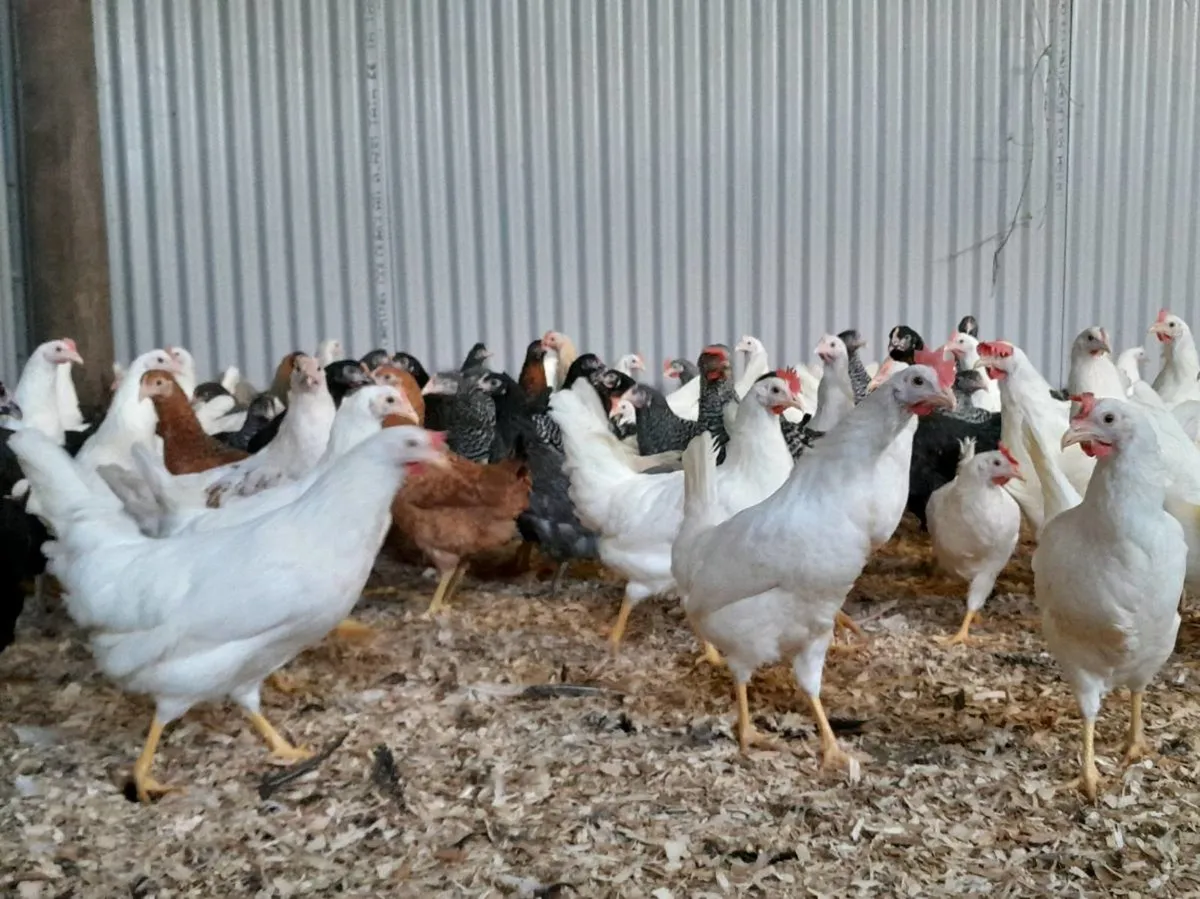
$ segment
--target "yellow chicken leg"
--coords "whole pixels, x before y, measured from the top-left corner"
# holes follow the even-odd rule
[[[842,768],[851,770],[854,765],[854,761],[850,755],[841,749],[831,727],[819,696],[806,694],[815,720],[818,728],[821,752],[821,768],[828,770]]]
[[[625,597],[620,608],[617,619],[610,633],[609,638],[612,653],[615,655],[619,652],[620,646],[633,606],[631,600],[627,597]]]
[[[290,761],[304,760],[312,757],[313,753],[306,748],[294,746],[275,729],[266,718],[259,713],[249,713],[249,719],[256,730],[263,738],[274,756],[283,760]]]
[[[424,617],[429,618],[441,612],[445,607],[450,597],[453,587],[456,586],[457,579],[461,577],[459,573],[460,569],[465,567],[465,563],[460,562],[451,570],[443,574],[435,591],[434,596],[426,612]]]
[[[707,663],[715,667],[720,667],[724,665],[724,660],[715,646],[706,640],[702,640],[703,651],[697,662]]]
[[[180,792],[179,788],[164,785],[156,781],[149,773],[165,726],[154,716],[141,753],[134,765],[132,774],[138,801],[147,804],[153,799],[158,798],[172,792]]]
[[[1129,730],[1125,747],[1124,761],[1126,765],[1133,764],[1146,756],[1149,751],[1149,745],[1145,738],[1143,724],[1143,706],[1144,692],[1131,692],[1131,717]]]
[[[461,585],[468,568],[468,563],[465,560],[458,562],[455,568],[449,585],[443,598],[443,605],[447,605],[452,599]]]
[[[843,611],[839,609],[835,616],[835,629],[840,628],[851,632],[861,639],[866,639],[866,635],[852,618]]]
[[[1094,742],[1095,721],[1090,719],[1084,721],[1083,728],[1082,768],[1081,775],[1073,784],[1083,793],[1090,802],[1096,803],[1100,781],[1099,773],[1095,763]]]
[[[957,633],[949,637],[935,637],[936,642],[946,646],[951,646],[961,644],[967,644],[971,642],[969,632],[970,626],[979,615],[976,611],[968,610],[965,615]]]
[[[332,633],[338,639],[349,641],[360,641],[372,639],[377,633],[375,629],[353,618],[346,618],[337,624]]]
[[[739,682],[735,684],[735,693],[737,706],[738,728],[738,737],[740,749],[743,754],[747,754],[753,746],[766,751],[780,751],[781,748],[777,741],[764,735],[756,729],[751,720],[749,711],[747,685]]]

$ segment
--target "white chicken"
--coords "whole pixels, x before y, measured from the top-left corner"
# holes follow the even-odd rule
[[[1011,482],[1003,488],[1009,491],[1036,532],[1040,532],[1044,522],[1043,493],[1026,451],[1022,431],[1025,421],[1037,430],[1044,445],[1051,446],[1067,427],[1070,403],[1056,399],[1051,394],[1051,387],[1019,348],[1006,340],[979,343],[980,362],[976,364],[999,384],[1002,400],[1001,441],[1016,455],[1025,480]],[[1095,463],[1076,446],[1063,448],[1059,465],[1076,490],[1081,493],[1085,490]]]
[[[1058,469],[1054,451],[1033,430],[1026,433],[1046,496],[1046,508],[1057,513],[1046,522],[1033,558],[1036,600],[1042,612],[1044,636],[1078,702],[1083,720],[1081,791],[1095,802],[1100,780],[1095,762],[1094,729],[1104,695],[1114,689],[1130,689],[1132,710],[1125,755],[1127,763],[1139,759],[1148,749],[1144,734],[1142,708],[1144,691],[1173,651],[1180,620],[1178,609],[1184,583],[1187,549],[1179,523],[1163,509],[1168,473],[1160,455],[1157,438],[1144,409],[1121,399],[1097,399],[1087,393],[1079,398],[1061,441],[1063,447],[1077,445],[1100,460],[1082,501]]]
[[[39,431],[59,445],[63,444],[68,427],[63,415],[59,392],[59,372],[66,371],[69,377],[70,365],[84,363],[72,339],[58,339],[41,344],[31,354],[24,367],[13,394],[14,399],[22,412],[21,420],[5,420],[3,424],[10,429],[31,428]]]
[[[823,433],[833,428],[855,405],[853,386],[850,379],[848,350],[843,340],[835,335],[825,333],[816,345],[815,352],[822,364],[823,374],[818,384],[816,410],[808,425],[811,430]]]
[[[1127,396],[1127,388],[1112,358],[1111,346],[1106,332],[1102,327],[1094,326],[1083,330],[1075,339],[1071,348],[1067,390],[1072,395],[1091,393],[1098,397],[1112,397],[1123,398]]]
[[[1143,346],[1134,346],[1122,351],[1117,360],[1116,365],[1126,384],[1127,390],[1131,388],[1134,384],[1142,381],[1141,368],[1147,361],[1147,354]]]
[[[413,427],[398,427],[368,439],[328,471],[295,502],[239,527],[161,539],[144,537],[110,494],[93,492],[70,457],[38,431],[22,431],[9,442],[43,504],[42,516],[56,539],[46,546],[50,570],[66,589],[66,607],[75,621],[88,630],[97,665],[126,691],[152,695],[156,709],[144,747],[132,771],[138,797],[143,802],[170,791],[151,776],[153,758],[164,728],[197,703],[230,698],[241,706],[273,752],[283,759],[299,759],[310,754],[282,737],[260,713],[260,685],[265,678],[329,632],[357,602],[390,523],[390,504],[408,465],[441,460],[441,436]]]
[[[87,429],[87,424],[83,417],[73,377],[73,368],[75,363],[72,362],[59,366],[56,372],[56,395],[60,418],[65,432],[82,432]]]
[[[344,455],[379,430],[388,416],[397,415],[416,421],[417,415],[409,400],[393,387],[372,385],[357,389],[346,396],[336,414],[325,453],[315,468],[303,477],[249,496],[231,496],[218,508],[179,505],[170,492],[171,476],[162,461],[143,450],[135,449],[133,461],[136,473],[105,465],[98,472],[124,504],[126,510],[147,536],[161,537],[212,530],[243,523],[295,500]],[[147,503],[147,489],[153,502]]]
[[[764,741],[751,724],[746,686],[755,668],[782,659],[791,660],[797,682],[808,699],[819,728],[823,765],[856,767],[856,763],[838,745],[819,698],[823,666],[836,614],[866,563],[883,522],[877,519],[881,507],[899,508],[890,527],[897,525],[907,494],[907,479],[882,481],[876,476],[882,456],[911,432],[914,414],[954,407],[953,393],[939,383],[939,374],[925,365],[915,365],[898,374],[862,401],[799,459],[783,486],[767,498],[725,520],[710,436],[706,432],[693,440],[685,454],[686,497],[684,519],[672,551],[672,572],[685,599],[684,609],[695,631],[721,651],[735,679],[739,743],[743,751]],[[893,494],[879,500],[878,491]]]
[[[1019,462],[1002,443],[999,450],[975,455],[975,439],[966,438],[960,441],[961,451],[955,479],[939,488],[930,496],[927,507],[927,522],[936,559],[943,568],[968,582],[967,610],[957,633],[941,641],[949,645],[968,642],[970,628],[990,595],[997,578],[1012,555],[1018,542],[1021,516],[1020,508],[1004,487],[1011,479],[1022,479]]]
[[[976,368],[979,358],[978,346],[979,342],[977,338],[964,332],[957,332],[950,337],[942,352],[954,358],[959,370],[967,370]],[[999,412],[1001,408],[1001,399],[998,384],[984,372],[980,371],[985,387],[971,394],[971,405],[991,412]]]
[[[616,370],[636,380],[640,380],[639,375],[645,372],[645,365],[641,355],[634,353],[622,356],[618,361],[615,367]]]
[[[744,364],[742,373],[735,382],[735,390],[739,399],[745,396],[753,386],[755,382],[769,371],[769,358],[765,346],[760,339],[751,335],[744,335],[734,347],[734,351],[744,355]]]
[[[1200,399],[1200,359],[1191,329],[1181,318],[1162,309],[1148,332],[1155,335],[1162,348],[1163,365],[1152,386],[1169,408],[1184,401]]]
[[[345,358],[342,342],[334,337],[320,341],[315,356],[319,365],[323,368],[328,365],[334,362]]]
[[[170,346],[165,349],[177,363],[177,369],[175,379],[190,402],[193,397],[197,383],[196,361],[190,351],[185,348],[176,346]]]
[[[598,416],[599,400],[590,384],[581,378],[571,390],[557,392],[551,399],[550,414],[562,431],[565,454],[564,470],[570,478],[569,494],[582,523],[599,534],[599,553],[603,562],[627,578],[622,607],[609,639],[614,650],[618,649],[632,609],[645,598],[673,591],[675,584],[671,571],[671,550],[683,513],[683,474],[679,471],[656,475],[640,474],[630,470],[619,441],[609,433],[606,421]],[[760,380],[739,407],[727,450],[727,457],[716,479],[720,511],[726,516],[769,495],[784,481],[793,464],[777,416],[798,401],[782,376]]]

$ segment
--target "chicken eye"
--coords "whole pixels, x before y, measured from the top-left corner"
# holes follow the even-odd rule
[[[1115,420],[1115,416],[1111,413],[1107,413],[1103,418],[1103,422],[1106,424],[1113,424]]]
[[[396,398],[389,396],[385,398],[385,400],[386,404],[390,404],[388,405],[394,404]]]
[[[917,386],[925,386],[925,379],[921,376],[916,376],[913,380],[913,384]]]

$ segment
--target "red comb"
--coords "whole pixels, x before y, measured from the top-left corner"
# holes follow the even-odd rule
[[[703,348],[701,355],[714,355],[724,360],[728,360],[729,356],[728,352],[724,347],[717,345],[711,345]]]
[[[1161,323],[1165,322],[1169,314],[1168,310],[1166,308],[1162,308],[1159,312],[1156,319],[1156,323]]]
[[[672,359],[668,359],[664,361],[662,368],[663,374],[667,376],[672,376]]]
[[[956,366],[953,360],[944,360],[944,354],[939,350],[934,351],[926,350],[919,350],[914,353],[914,364],[929,366],[937,373],[939,384],[944,388],[948,388],[953,385],[956,373]]]
[[[74,352],[77,351],[77,347],[76,343],[73,339],[69,338],[64,338],[62,341],[67,347],[70,351]]]
[[[1000,443],[997,449],[1010,464],[1015,468],[1019,468],[1019,462],[1009,449],[1002,443]]]
[[[792,368],[784,369],[780,368],[775,371],[775,376],[785,381],[789,389],[793,395],[799,396],[802,391],[802,385],[798,373]]]
[[[1013,352],[1013,345],[1007,341],[997,340],[998,341],[983,342],[978,345],[978,351],[981,356],[989,356],[999,358],[1006,358],[1011,356]]]
[[[1096,396],[1092,393],[1088,392],[1080,395],[1072,396],[1070,398],[1073,405],[1078,407],[1078,411],[1072,408],[1072,420],[1079,418],[1085,418],[1090,416],[1096,405]]]

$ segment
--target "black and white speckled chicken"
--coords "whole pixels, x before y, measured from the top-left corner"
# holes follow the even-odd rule
[[[867,344],[856,329],[848,329],[836,335],[845,343],[848,354],[848,369],[856,403],[861,402],[867,393],[871,378],[860,356],[860,352]]]
[[[446,431],[447,447],[454,453],[472,462],[485,463],[489,461],[496,428],[496,410],[495,405],[483,382],[485,376],[462,377],[455,383],[444,374],[436,374],[429,380],[422,392],[427,398],[445,391],[454,391]]]

